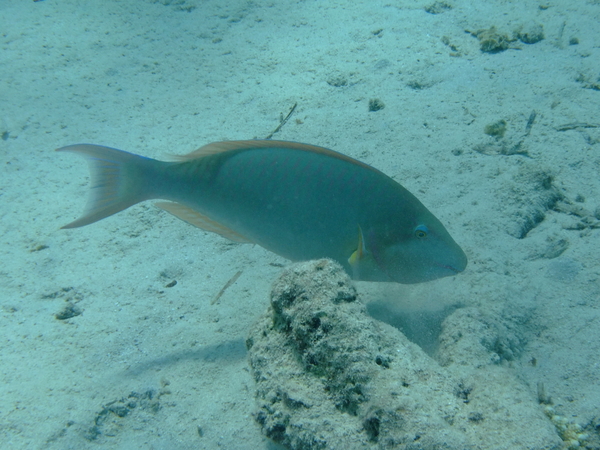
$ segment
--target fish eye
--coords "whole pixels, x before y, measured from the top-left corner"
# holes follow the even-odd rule
[[[428,228],[424,225],[418,225],[415,229],[415,236],[418,238],[426,238],[429,232]]]

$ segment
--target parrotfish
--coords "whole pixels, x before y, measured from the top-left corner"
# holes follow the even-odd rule
[[[175,161],[161,161],[102,146],[87,144],[70,145],[57,150],[79,154],[88,159],[91,173],[91,192],[84,215],[62,228],[82,227],[103,219],[142,201],[153,199],[168,200],[156,203],[158,207],[193,225],[235,241],[253,243],[293,261],[330,258],[340,263],[355,280],[384,281],[411,284],[454,275],[464,270],[467,264],[467,257],[442,224],[414,195],[387,175],[364,163],[329,149],[301,143],[266,140],[212,142],[189,154],[175,157]]]

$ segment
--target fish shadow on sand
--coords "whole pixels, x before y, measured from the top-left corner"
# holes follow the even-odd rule
[[[197,349],[191,349],[174,352],[167,355],[148,360],[135,365],[125,371],[128,376],[136,376],[148,371],[176,365],[186,361],[213,362],[225,363],[238,361],[247,358],[247,352],[244,339],[240,338],[221,342],[222,343],[207,345]]]

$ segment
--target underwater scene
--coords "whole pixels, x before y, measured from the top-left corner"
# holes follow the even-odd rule
[[[427,0],[348,1],[306,0],[102,0],[3,0],[0,4],[0,157],[0,449],[307,450],[600,450],[600,0],[503,1]]]

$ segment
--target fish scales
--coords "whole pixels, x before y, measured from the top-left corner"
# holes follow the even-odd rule
[[[340,239],[334,237],[346,234],[349,238],[345,244],[347,248],[356,244],[358,217],[359,210],[355,207],[359,202],[358,191],[360,183],[352,173],[353,165],[331,158],[311,162],[315,154],[286,149],[253,149],[248,151],[227,156],[219,167],[218,174],[206,184],[198,187],[203,194],[194,196],[192,200],[186,199],[184,193],[172,194],[170,199],[198,209],[228,227],[232,227],[251,240],[290,259],[301,260],[322,257],[324,252],[331,255],[340,248]],[[184,184],[193,183],[193,177]],[[176,173],[173,179],[181,179]],[[369,212],[363,208],[363,214]]]
[[[236,219],[241,223],[236,224],[240,232],[255,242],[292,260],[303,260],[317,258],[327,254],[339,260],[352,246],[356,246],[358,224],[365,221],[368,215],[374,216],[375,210],[371,210],[377,192],[367,190],[365,173],[361,178],[356,172],[360,167],[336,158],[320,158],[318,154],[290,149],[255,149],[232,156],[224,162],[219,175],[208,189],[213,200],[206,213],[220,222],[230,226]],[[268,166],[272,169],[267,173],[254,174],[251,168]],[[199,208],[208,207],[202,198],[196,197],[200,200],[195,206]],[[243,174],[244,167],[250,168]],[[366,205],[363,199],[370,200]],[[250,180],[246,184],[241,180]]]
[[[100,146],[84,144],[65,147],[58,150],[75,152],[88,158],[92,172],[92,195],[83,216],[65,227],[69,228],[87,225],[146,199],[165,199],[158,206],[192,224],[240,242],[252,242],[291,260],[305,260],[326,257],[338,260],[356,280],[416,283],[456,274],[466,267],[467,257],[439,221],[405,188],[381,172],[363,163],[328,149],[299,143],[255,140],[213,143],[180,158],[178,162],[163,162]]]

